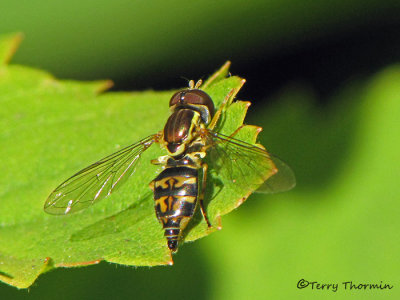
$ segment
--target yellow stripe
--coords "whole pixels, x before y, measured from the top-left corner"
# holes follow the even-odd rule
[[[164,213],[168,210],[168,207],[166,203],[165,203],[167,199],[170,196],[162,196],[164,197],[160,197],[160,198],[155,200],[155,204],[157,205],[158,203],[160,206],[160,210],[163,214]]]
[[[190,184],[196,184],[197,182],[197,178],[195,177],[189,177],[189,178],[182,176],[170,176],[172,177],[167,177],[162,179],[155,182],[155,187],[161,187],[162,189],[166,189],[170,188],[170,189],[182,187],[183,185]]]
[[[183,202],[194,203],[196,201],[197,197],[195,196],[175,196],[175,198],[176,198],[180,201],[178,202]]]

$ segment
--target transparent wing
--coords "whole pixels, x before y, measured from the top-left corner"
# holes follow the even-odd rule
[[[74,212],[83,209],[108,196],[128,178],[135,170],[142,153],[152,145],[157,139],[157,135],[152,135],[142,140],[124,148],[115,153],[108,156],[78,172],[57,187],[48,197],[44,205],[45,212],[52,214],[65,214]]]
[[[295,186],[296,180],[293,172],[289,166],[279,159],[271,155],[261,146],[259,147],[219,133],[208,131],[211,145],[208,151],[210,155],[210,161],[217,172],[227,179],[229,184],[238,189],[245,190],[250,189],[257,192],[266,193],[272,193],[281,192],[289,190]]]
[[[272,154],[269,154],[271,159],[276,167],[278,171],[273,175],[269,178],[261,185],[258,188],[255,192],[260,193],[275,193],[287,191],[295,187],[296,185],[296,179],[294,173],[290,167],[284,162]]]

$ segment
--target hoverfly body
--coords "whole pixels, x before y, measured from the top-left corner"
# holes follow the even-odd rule
[[[295,185],[295,177],[290,168],[283,162],[270,154],[261,146],[252,145],[235,138],[235,133],[229,136],[214,131],[217,123],[226,108],[232,103],[234,94],[230,93],[216,112],[212,99],[208,94],[200,89],[201,81],[196,82],[190,81],[189,88],[176,92],[171,98],[169,104],[172,113],[168,119],[163,130],[116,152],[85,168],[74,175],[58,186],[49,196],[44,205],[45,212],[52,214],[68,214],[86,208],[99,200],[108,196],[124,182],[122,178],[127,178],[134,173],[138,162],[143,152],[154,143],[158,143],[166,150],[167,154],[151,161],[152,165],[162,165],[162,172],[149,184],[154,193],[155,209],[156,215],[163,227],[168,247],[172,253],[177,251],[182,232],[194,214],[198,205],[208,227],[212,227],[203,204],[207,180],[208,166],[204,158],[211,152],[222,160],[222,165],[230,165],[231,169],[224,167],[234,184],[255,185],[255,190],[268,193],[289,190]],[[233,172],[234,167],[240,172]]]

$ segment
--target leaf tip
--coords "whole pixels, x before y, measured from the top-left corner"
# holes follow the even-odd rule
[[[54,262],[52,258],[50,257],[46,257],[43,261],[43,265],[41,269],[40,273],[44,273],[48,271],[53,268],[54,268]]]
[[[114,86],[114,82],[111,80],[103,80],[105,81],[101,81],[99,84],[95,89],[95,93],[98,94],[102,93],[103,92],[108,90]]]
[[[0,63],[5,65],[10,61],[14,54],[17,50],[20,44],[24,37],[23,33],[19,32],[7,36],[2,38],[0,41]]]
[[[263,131],[263,128],[262,127],[253,125],[255,128],[255,139],[257,139],[259,134]],[[265,147],[261,145],[263,149]]]
[[[48,265],[49,264],[51,263],[51,257],[46,257],[44,260],[44,264]]]
[[[205,81],[202,87],[202,89],[204,89],[216,83],[224,78],[228,76],[229,72],[229,68],[230,68],[231,63],[229,60],[225,62],[223,66],[219,69]]]
[[[241,100],[239,101],[243,102],[244,106],[246,109],[246,110],[251,106],[251,102],[249,101],[245,101]]]
[[[216,227],[217,230],[221,230],[222,228],[221,216],[219,214],[215,219],[217,224]]]
[[[231,65],[231,61],[229,60],[227,60],[221,68],[221,70],[228,70],[229,69]]]

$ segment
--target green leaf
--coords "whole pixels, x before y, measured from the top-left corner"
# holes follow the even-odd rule
[[[0,183],[0,280],[20,288],[29,287],[40,274],[56,267],[82,266],[97,263],[103,260],[124,265],[149,266],[171,264],[172,258],[154,211],[152,194],[148,184],[160,171],[160,167],[151,164],[150,160],[166,153],[155,144],[143,154],[135,174],[119,191],[103,201],[79,213],[63,216],[54,216],[44,213],[43,204],[49,194],[58,184],[77,171],[115,151],[162,129],[169,114],[168,102],[173,91],[162,92],[148,91],[137,93],[122,92],[98,94],[112,85],[109,81],[85,82],[58,80],[45,72],[26,67],[3,64],[0,68],[0,151],[1,162]],[[220,217],[237,207],[252,192],[249,188],[234,192],[227,187],[208,197],[207,213],[215,228],[209,229],[203,219],[196,216],[184,236],[187,241],[197,239],[210,233],[220,226]],[[244,83],[241,78],[234,76],[227,78],[229,62],[205,82],[204,89],[214,100],[216,107],[220,106],[227,95],[234,96]],[[229,135],[242,125],[248,107],[247,103],[238,101],[227,108],[218,126],[220,131]],[[7,62],[21,37],[15,35],[0,39],[0,61]],[[239,133],[241,139],[254,144],[258,130],[251,126],[244,126]]]

